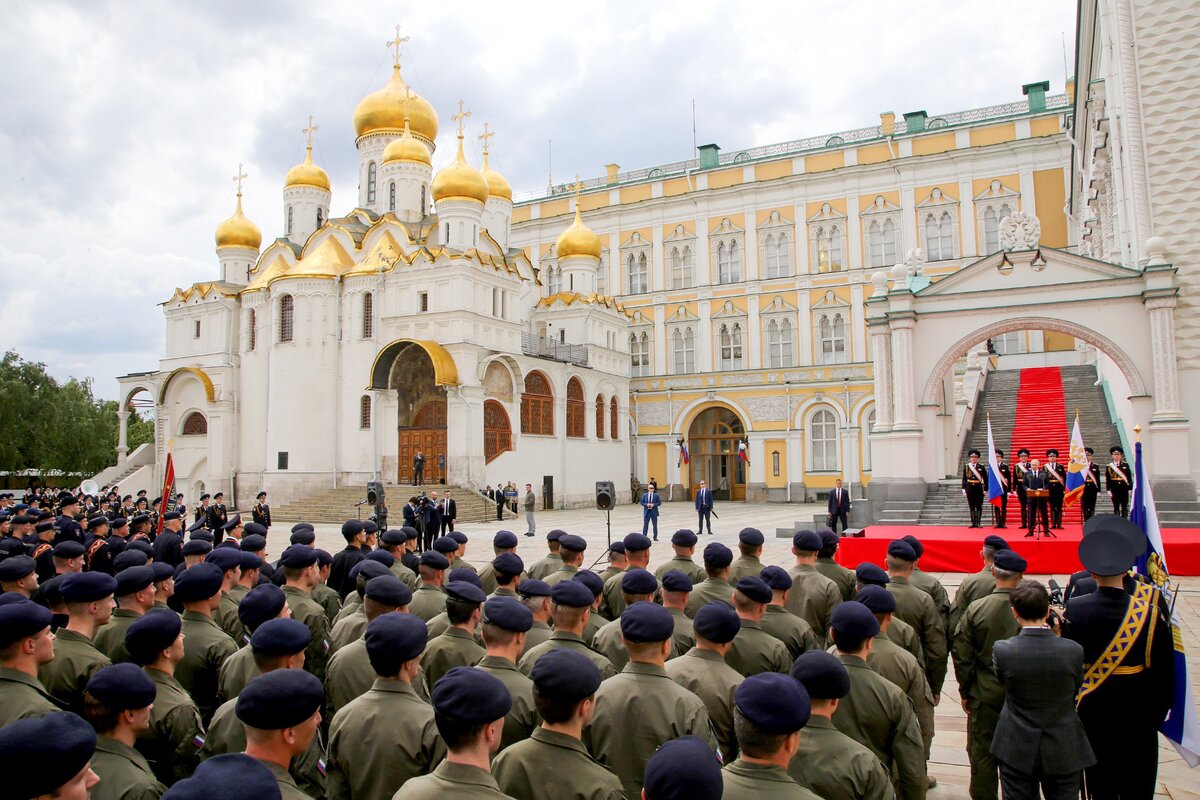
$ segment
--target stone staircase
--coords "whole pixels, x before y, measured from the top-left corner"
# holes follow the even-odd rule
[[[361,486],[350,486],[316,492],[302,499],[272,507],[273,521],[292,523],[299,521],[340,524],[348,519],[367,518],[373,513],[373,508],[367,505],[357,506],[365,498],[366,490]],[[454,486],[426,485],[423,489],[427,492],[437,491],[441,497],[446,490],[450,490],[457,506],[457,520],[461,523],[479,523],[496,520],[496,504],[474,490]],[[403,523],[402,507],[415,492],[416,487],[387,484],[384,488],[389,512],[388,528],[399,528]],[[505,519],[516,519],[517,515],[506,509]]]

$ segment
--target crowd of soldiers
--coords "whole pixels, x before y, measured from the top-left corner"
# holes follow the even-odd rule
[[[466,561],[469,537],[457,530],[424,549],[413,527],[381,531],[370,521],[349,520],[341,527],[346,547],[334,555],[317,548],[312,525],[297,523],[278,559],[267,558],[267,528],[232,517],[215,533],[195,522],[186,541],[181,512],[168,511],[154,540],[112,536],[113,520],[87,519],[87,534],[70,513],[78,499],[64,496],[65,514],[22,539],[5,508],[0,516],[0,759],[5,797],[342,800],[454,798],[707,800],[923,798],[934,783],[927,770],[937,706],[951,661],[967,717],[972,798],[1023,797],[1078,797],[1084,777],[1091,797],[1150,797],[1157,767],[1157,732],[1174,687],[1164,609],[1154,588],[1128,574],[1140,548],[1128,521],[1109,515],[1094,517],[1079,550],[1086,571],[1072,577],[1065,620],[1051,612],[1046,587],[1023,577],[1027,562],[997,535],[983,540],[983,569],[965,579],[952,602],[937,578],[920,569],[923,544],[912,535],[889,543],[885,565],[862,563],[853,571],[836,563],[837,533],[802,530],[791,539],[791,568],[762,564],[764,536],[752,527],[740,531],[736,553],[718,541],[704,546],[698,562],[696,533],[680,529],[669,540],[674,555],[650,572],[652,540],[635,532],[607,548],[601,573],[588,569],[584,537],[551,530],[541,559],[527,565],[511,531],[496,532],[489,561],[478,567]],[[39,551],[48,544],[53,574],[39,568]]]

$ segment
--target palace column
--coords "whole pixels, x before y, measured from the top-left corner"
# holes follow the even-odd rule
[[[875,431],[881,433],[889,432],[893,424],[893,385],[890,331],[886,319],[882,318],[868,320],[874,376],[874,386],[876,417]]]
[[[125,463],[128,451],[127,441],[128,429],[128,408],[123,404],[118,411],[119,429],[119,435],[117,449],[117,464]]]
[[[891,331],[891,343],[893,379],[894,415],[892,431],[914,431],[919,429],[916,417],[913,366],[913,329],[916,323],[915,314],[911,312],[890,313],[888,318]]]
[[[1175,338],[1174,310],[1177,304],[1177,297],[1173,294],[1144,297],[1144,305],[1148,309],[1153,360],[1154,400],[1154,413],[1151,421],[1180,421],[1183,417],[1179,401]]]

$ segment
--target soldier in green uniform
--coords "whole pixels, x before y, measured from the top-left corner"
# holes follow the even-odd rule
[[[428,641],[422,660],[427,679],[435,687],[440,678],[456,666],[472,666],[486,655],[486,650],[475,641],[476,631],[482,616],[482,606],[487,598],[481,589],[465,581],[451,581],[445,586],[447,596],[446,607],[450,627],[443,633]]]
[[[302,545],[293,545],[284,550],[280,560],[286,583],[283,588],[292,617],[306,624],[312,633],[312,641],[306,653],[305,669],[319,678],[324,679],[328,656],[328,645],[329,619],[324,609],[313,597],[311,591],[318,581],[318,554],[313,548]]]
[[[839,730],[872,750],[883,764],[892,765],[898,800],[919,800],[925,797],[928,787],[920,729],[910,703],[900,689],[870,668],[867,661],[880,624],[869,609],[858,601],[850,601],[840,605],[831,618],[831,629],[837,657],[850,673],[850,692],[839,704],[832,720]]]
[[[421,585],[414,594],[411,606],[411,613],[427,622],[446,609],[446,596],[443,588],[446,578],[446,571],[450,565],[448,559],[440,553],[431,550],[423,553],[420,557],[420,571]]]
[[[791,672],[792,677],[803,685],[810,696],[811,715],[798,749],[788,768],[790,776],[799,784],[811,790],[825,800],[892,800],[893,790],[888,771],[871,750],[838,730],[833,721],[839,702],[851,692],[851,681],[846,667],[833,655],[824,651],[810,651],[797,659]]]
[[[594,694],[601,683],[600,673],[588,659],[579,653],[560,648],[546,653],[534,666],[532,683],[536,712],[544,722],[532,732],[531,737],[501,751],[493,763],[492,771],[501,791],[523,800],[558,800],[569,797],[585,800],[623,800],[625,796],[620,779],[592,758],[582,743],[582,731],[591,719],[595,704]]]
[[[547,555],[530,566],[526,573],[528,579],[543,580],[558,569],[562,564],[559,541],[564,532],[555,528],[548,533],[546,539],[548,551]]]
[[[213,616],[221,601],[224,574],[217,564],[203,563],[184,571],[176,581],[175,595],[183,604],[183,633],[185,637],[184,657],[175,670],[174,677],[195,701],[206,724],[216,710],[220,667],[238,648],[237,643],[215,623]]]
[[[361,634],[358,638],[336,652],[327,665],[326,682],[328,711],[331,716],[338,710],[370,689],[377,676],[370,663],[364,639]],[[407,614],[412,594],[403,583],[389,574],[373,578],[368,583],[372,596],[369,604],[365,602],[367,623],[385,614],[397,611]],[[422,675],[413,685],[423,699],[428,700],[427,694],[423,692],[424,680]]]
[[[445,587],[454,582],[459,582],[469,584],[482,591],[482,584],[476,572],[468,569],[453,569],[448,572]],[[446,632],[451,626],[449,615],[446,610],[426,622],[430,638],[430,643],[435,638]],[[474,636],[475,642],[482,648],[482,639],[477,627]],[[422,661],[427,666],[429,655],[428,651]],[[447,596],[447,603],[451,599]]]
[[[644,800],[721,800],[723,793],[723,777],[719,760],[711,747],[699,737],[690,735],[677,738],[662,745],[648,760],[644,776]]]
[[[100,784],[91,791],[91,800],[157,800],[167,789],[155,776],[144,756],[134,748],[138,734],[148,729],[152,705],[155,701],[157,688],[153,680],[134,663],[121,663],[98,670],[88,682],[84,696],[84,715],[98,735],[96,752],[92,760],[92,768],[100,778]]]
[[[971,765],[970,792],[972,800],[996,800],[999,794],[998,764],[990,750],[1005,698],[1004,688],[994,671],[992,655],[995,643],[1018,635],[1021,627],[1011,612],[1010,594],[1022,578],[1027,565],[1025,559],[1012,550],[1001,550],[995,554],[993,568],[996,586],[992,594],[971,604],[962,617],[954,634],[952,656],[963,709],[967,716],[967,750]]]
[[[50,630],[52,614],[48,609],[31,601],[25,600],[0,606],[0,727],[21,719],[43,715],[59,709],[38,678],[39,668],[53,660],[55,653],[55,636]]]
[[[452,530],[446,535],[457,543],[458,546],[455,553],[451,558],[451,569],[466,569],[472,572],[478,573],[478,570],[472,564],[465,560],[469,538],[464,532]]]
[[[726,546],[718,542],[712,542],[705,546],[703,554],[704,567],[706,578],[702,583],[694,584],[685,613],[690,617],[694,618],[699,609],[712,602],[720,602],[732,607],[732,588],[728,581],[729,569],[733,559],[732,551]]]
[[[335,590],[327,584],[332,568],[332,555],[319,547],[316,551],[318,558],[318,578],[311,592],[313,599],[323,608],[331,627],[341,610],[342,606],[341,598]],[[386,551],[371,551],[371,553],[379,552],[381,559]]]
[[[948,594],[940,582],[930,574],[920,569],[920,561],[924,551],[923,545],[917,537],[910,534],[903,537],[902,540],[908,542],[917,557],[917,561],[913,562],[913,569],[908,582],[930,595],[943,622],[943,628],[946,632],[947,640],[953,635],[953,630],[950,626],[951,605]]]
[[[576,651],[588,658],[606,678],[616,674],[616,670],[608,658],[585,643],[582,637],[594,600],[592,592],[580,580],[563,581],[551,589],[550,596],[554,626],[553,632],[547,640],[531,649],[527,647],[518,664],[520,671],[530,677],[536,660],[550,650],[564,648]]]
[[[749,576],[738,580],[733,593],[734,608],[741,621],[740,629],[726,657],[727,664],[746,677],[764,672],[772,671],[786,674],[790,668],[793,660],[783,642],[763,630],[760,624],[774,593],[760,577]]]
[[[748,527],[741,530],[738,536],[738,543],[739,557],[731,564],[729,578],[731,585],[736,583],[741,577],[758,577],[763,567],[760,558],[765,539],[762,533],[758,529]]]
[[[607,553],[607,566],[600,574],[601,580],[606,583],[608,579],[624,571],[628,566],[623,540],[610,543]]]
[[[543,581],[535,579],[524,579],[517,586],[517,595],[521,602],[530,610],[533,617],[533,625],[527,634],[524,654],[551,638],[553,630],[550,624],[552,616],[551,587]]]
[[[254,657],[252,644],[254,632],[263,624],[272,619],[281,618],[290,618],[291,612],[286,603],[286,596],[282,589],[268,582],[256,587],[244,597],[238,608],[239,620],[248,633],[243,640],[245,644],[222,664],[218,677],[218,700],[224,701],[236,697],[248,682],[259,673]]]
[[[524,562],[515,552],[501,552],[480,572],[480,585],[489,596],[505,596],[513,598],[518,598],[517,588],[521,581],[524,573]]]
[[[741,626],[740,618],[730,605],[715,601],[697,611],[694,621],[696,644],[693,649],[667,663],[665,668],[669,677],[676,683],[695,694],[704,703],[717,740],[722,759],[727,763],[734,759],[738,751],[733,722],[733,692],[745,678],[725,662],[725,657]]]
[[[114,593],[118,607],[114,609],[108,622],[97,629],[93,644],[115,664],[130,661],[124,646],[124,635],[130,624],[152,608],[154,604],[154,569],[148,565],[125,568],[117,573]]]
[[[584,584],[593,594],[593,604],[582,637],[589,646],[593,644],[595,635],[609,620],[600,614],[599,609],[603,601],[603,582],[597,574],[589,570],[579,570],[573,579]]]
[[[772,598],[760,623],[761,629],[783,643],[793,661],[802,653],[819,647],[817,637],[807,621],[787,610],[786,605],[788,596],[793,584],[791,577],[782,567],[773,565],[764,568],[759,576],[772,591]]]
[[[510,531],[501,530],[496,533],[493,538],[494,557],[498,557],[503,554],[507,553],[515,556],[518,543],[516,535]],[[489,595],[497,590],[495,558],[479,571],[479,575],[484,592]],[[524,572],[523,562],[521,572]]]
[[[679,529],[671,536],[671,544],[675,554],[673,558],[659,565],[654,572],[656,578],[661,581],[663,577],[668,571],[677,570],[687,575],[694,585],[704,582],[706,576],[704,569],[693,560],[694,553],[698,538],[695,533],[687,529]]]
[[[35,719],[22,719],[0,729],[0,771],[4,776],[4,797],[17,799],[60,798],[64,800],[79,800],[90,796],[99,779],[90,766],[98,743],[96,734],[89,724],[73,713],[54,712]]]
[[[822,544],[815,567],[818,572],[834,581],[841,593],[843,601],[854,599],[856,587],[855,573],[837,563],[834,557],[840,543],[840,538],[838,533],[829,528],[823,528],[818,531]]]
[[[690,577],[678,570],[670,570],[661,577],[663,605],[673,615],[675,626],[672,642],[673,651],[671,659],[688,652],[695,644],[693,621],[687,617],[685,611],[693,585]]]
[[[596,707],[592,721],[585,731],[585,740],[597,760],[618,775],[629,797],[637,797],[641,793],[647,759],[657,747],[671,739],[690,734],[699,735],[714,749],[717,743],[703,702],[695,695],[672,681],[664,668],[670,650],[674,624],[670,612],[651,602],[639,602],[628,607],[621,615],[622,635],[630,660],[621,673],[603,682],[596,694]]]
[[[948,644],[942,617],[930,595],[910,583],[913,562],[917,559],[915,552],[909,543],[902,540],[895,540],[890,543],[887,550],[887,561],[889,580],[886,588],[896,597],[897,607],[895,615],[913,627],[920,642],[924,658],[924,668],[937,705],[940,700],[940,695],[947,668]]]
[[[155,561],[148,564],[155,572],[155,591],[154,608],[169,608],[169,602],[174,595],[174,585],[175,569],[168,563]]]
[[[404,559],[408,537],[404,531],[393,529],[382,532],[379,537],[381,551],[387,553],[392,556],[392,563],[388,566],[392,573],[414,591],[419,587],[419,580],[416,573],[404,563]]]
[[[305,793],[289,771],[292,764],[310,750],[317,736],[324,693],[321,681],[311,674],[299,669],[285,669],[264,673],[250,682],[236,700],[236,715],[245,730],[245,752],[267,766],[276,780],[282,800],[311,800],[310,795]]]
[[[808,622],[820,644],[824,645],[827,639],[830,616],[842,599],[842,594],[836,583],[816,570],[818,555],[822,547],[821,539],[813,530],[801,530],[792,537],[792,552],[795,558],[795,565],[788,571],[793,583],[788,597],[787,610]]]
[[[12,537],[16,547],[21,548],[21,554],[11,555],[0,562],[0,593],[13,592],[29,598],[38,587],[38,579],[36,571],[36,563],[31,557],[23,554],[24,545],[19,538]],[[10,541],[9,537],[0,535],[0,540]]]
[[[93,644],[93,638],[98,627],[108,621],[115,606],[113,594],[116,588],[116,579],[104,572],[82,572],[64,576],[59,587],[68,610],[69,620],[67,626],[59,629],[56,635],[53,660],[39,668],[39,679],[46,690],[61,706],[78,714],[83,713],[83,696],[87,681],[98,669],[110,665],[112,661]]]
[[[620,578],[621,606],[626,607],[635,602],[652,601],[659,587],[659,581],[645,569],[634,567],[623,573]],[[621,622],[617,619],[604,625],[594,636],[592,646],[609,660],[618,671],[624,667],[628,660],[627,652],[622,642]],[[667,658],[676,654],[673,647]]]
[[[740,751],[740,757],[723,769],[724,800],[821,800],[817,796],[794,781],[786,769],[799,747],[801,731],[810,718],[810,703],[805,687],[787,675],[768,672],[749,677],[736,689],[734,697],[734,723]]]
[[[235,753],[216,757],[201,764],[192,777],[181,781],[171,788],[166,800],[209,800],[214,797],[223,800],[274,800],[281,797],[278,784],[271,770],[257,759],[242,753]]]
[[[627,563],[627,571],[634,569],[648,570],[652,542],[650,538],[642,534],[636,533],[629,533],[623,540]],[[609,619],[616,620],[624,609],[625,605],[622,592],[621,576],[614,576],[606,580],[604,590],[604,599],[601,606],[601,613]]]
[[[500,747],[501,751],[528,738],[538,723],[538,714],[534,702],[533,683],[517,669],[516,662],[522,652],[526,633],[532,627],[532,614],[514,597],[491,597],[484,603],[482,629],[487,654],[478,662],[477,667],[499,678],[508,690],[513,704],[506,718]]]
[[[983,567],[979,572],[971,574],[964,578],[956,592],[947,630],[948,635],[952,637],[965,611],[974,601],[990,595],[995,587],[995,580],[992,570],[995,552],[1009,548],[1007,541],[995,534],[985,537],[980,554],[983,561]]]
[[[893,616],[891,624],[884,635],[891,641],[900,646],[915,657],[924,671],[925,665],[924,653],[915,629],[908,623],[898,617]],[[877,565],[867,562],[862,562],[855,568],[857,591],[861,591],[867,586],[875,586],[886,587],[891,580],[887,572]]]
[[[587,542],[583,537],[570,534],[562,534],[559,539],[559,553],[561,562],[557,569],[547,575],[543,578],[548,585],[552,586],[559,582],[572,579],[577,571],[582,568]]]
[[[158,780],[168,786],[191,774],[199,761],[199,751],[204,742],[205,730],[196,704],[173,675],[184,656],[184,638],[180,616],[169,610],[152,610],[130,625],[126,633],[126,647],[134,664],[141,665],[156,685],[156,694],[147,729],[137,735],[136,748],[146,759]]]
[[[421,618],[408,614],[395,612],[382,615],[369,623],[364,638],[368,657],[377,677],[370,690],[334,713],[329,733],[327,794],[330,800],[350,800],[354,798],[390,798],[407,780],[429,773],[445,756],[445,746],[435,726],[433,709],[415,693],[412,685],[420,673],[420,660],[427,641],[427,631]]]
[[[370,582],[380,577],[395,578],[394,574],[382,563],[367,559],[351,568],[351,578],[356,588],[347,598],[357,598],[358,602],[350,613],[342,617],[333,625],[329,635],[330,646],[329,651],[331,656],[344,646],[360,638],[369,620],[366,608],[369,602],[366,596]],[[384,582],[377,585],[376,592],[382,586],[394,587],[394,583]],[[408,600],[401,605],[407,605],[411,602],[412,592],[408,590]],[[369,615],[371,619],[378,614]]]

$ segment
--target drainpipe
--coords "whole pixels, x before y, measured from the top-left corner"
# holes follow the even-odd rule
[[[789,449],[792,445],[791,438],[792,427],[793,411],[790,396],[790,391],[791,381],[785,381],[785,385],[787,409],[787,441]],[[790,473],[787,477],[786,494],[786,501],[790,504],[792,497],[791,487],[792,483]]]
[[[668,388],[667,392],[668,400],[668,411],[669,427],[668,440],[674,440],[674,419],[673,412],[672,389]],[[673,501],[673,488],[674,482],[668,479],[668,497],[669,501]],[[677,466],[676,470],[679,474],[681,483],[681,468],[677,458]]]

